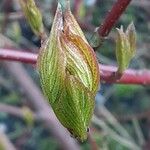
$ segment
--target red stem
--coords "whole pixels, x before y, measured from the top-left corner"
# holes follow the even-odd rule
[[[115,76],[116,70],[117,72],[117,67],[112,66],[108,66],[102,65],[100,63],[101,76],[101,80],[106,82],[109,83],[115,83],[132,84],[149,85],[150,85],[150,70],[142,69],[144,70],[139,70],[129,69],[125,71],[123,75],[122,75],[120,79],[116,79]]]
[[[99,67],[100,67],[101,81],[103,81],[109,83],[115,83],[132,84],[149,85],[150,83],[150,71],[146,70],[134,70],[130,69],[126,70],[120,79],[116,79],[115,76],[115,72],[117,71],[117,67],[111,66],[107,66],[100,64]],[[37,60],[37,55],[36,53],[24,52],[23,50],[21,51],[6,49],[4,49],[0,48],[0,59],[5,60],[13,61],[17,61],[26,63],[35,64]]]
[[[78,13],[79,15],[79,10],[82,3],[82,0],[75,0],[74,3],[74,14],[77,19],[79,17]]]
[[[110,12],[109,12],[101,26],[99,27],[98,32],[100,37],[106,37],[109,33],[114,25],[117,21],[121,15],[125,10],[131,1],[132,0],[117,0],[117,1],[113,6]]]
[[[20,51],[9,49],[4,49],[0,48],[0,59],[12,61],[17,61],[26,63],[35,64],[37,59],[37,54],[32,53],[28,52],[23,51],[25,50]]]

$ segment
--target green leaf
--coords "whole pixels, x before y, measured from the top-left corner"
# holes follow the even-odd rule
[[[135,54],[135,52],[136,46],[135,48],[136,42],[136,36],[135,29],[133,23],[131,23],[128,27],[126,31],[126,33],[124,33],[123,28],[122,26],[120,29],[117,29],[117,33],[116,46],[116,56],[118,64],[118,72],[122,74],[128,67],[131,60]]]
[[[87,129],[93,113],[94,105],[94,95],[92,95],[90,91],[79,81],[73,76],[68,75],[66,78],[65,87],[59,100],[55,102],[52,106],[56,115],[61,122],[70,132],[73,136],[83,141],[87,138]]]
[[[73,136],[82,141],[87,140],[87,130],[93,113],[94,107],[94,98],[98,88],[99,82],[99,72],[98,63],[95,55],[93,50],[88,43],[82,31],[71,12],[68,5],[65,13],[62,13],[60,4],[58,4],[54,20],[51,31],[50,36],[47,41],[43,43],[39,54],[37,63],[40,75],[41,83],[43,91],[52,107],[56,115],[59,120],[70,132]]]
[[[127,28],[126,33],[127,36],[130,44],[130,53],[132,54],[129,54],[133,57],[134,56],[136,51],[135,52],[136,48],[136,34],[135,27],[132,21]]]
[[[41,13],[37,7],[34,1],[35,0],[19,0],[21,6],[25,16],[30,26],[33,31],[37,36],[41,36],[42,35],[44,30],[42,21],[42,17]]]
[[[64,87],[65,74],[66,58],[63,51],[62,50],[60,43],[59,37],[61,29],[62,29],[63,22],[62,21],[62,13],[60,7],[60,5],[58,5],[58,6],[51,31],[49,39],[42,45],[38,58],[38,62],[37,63],[39,70],[41,81],[42,88],[46,97],[48,98],[51,104],[56,101],[59,96],[60,96],[61,92]]]

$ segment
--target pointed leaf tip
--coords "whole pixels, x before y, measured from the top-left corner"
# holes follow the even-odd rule
[[[58,2],[57,6],[57,10],[55,11],[60,11],[61,12],[62,11],[62,7],[60,3]]]
[[[127,28],[126,32],[123,31],[123,27],[122,26],[119,30],[117,27],[117,31],[116,48],[116,56],[118,64],[118,72],[122,74],[128,66],[131,60],[135,54],[136,38],[136,34],[135,27],[132,21]]]
[[[43,34],[44,30],[42,19],[42,16],[40,11],[36,5],[34,1],[35,0],[29,0],[25,1],[23,0],[19,0],[22,10],[23,11],[26,18],[30,26],[33,31],[37,36],[41,36]]]

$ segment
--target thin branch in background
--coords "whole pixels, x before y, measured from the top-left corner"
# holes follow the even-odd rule
[[[8,13],[8,20],[11,21],[15,21],[23,18],[24,16],[22,12],[20,11],[16,12],[12,12]]]
[[[122,145],[130,149],[135,150],[141,150],[141,148],[135,143],[129,139],[127,139],[121,136],[107,125],[103,120],[95,116],[93,116],[92,121],[95,125],[97,125],[111,138],[118,142]]]
[[[34,64],[36,63],[37,55],[38,54],[27,52],[26,50],[26,52],[23,50],[14,50],[16,51],[9,49],[0,49],[0,59],[3,60],[18,61],[26,63]]]
[[[8,21],[8,19],[9,9],[10,9],[12,5],[12,1],[10,0],[5,0],[3,8],[4,8],[4,19],[1,26],[1,33],[4,33],[6,29]]]
[[[0,103],[0,112],[2,112],[18,118],[24,120],[25,118],[26,120],[25,115],[24,109],[23,109],[19,107],[6,104],[2,103]],[[31,108],[26,107],[30,112],[32,116],[34,121],[38,121],[43,122],[41,121],[49,119],[49,116],[45,115],[42,114],[44,113],[38,112],[34,112],[31,110],[29,109]]]
[[[112,66],[108,66],[100,65],[101,77],[102,80],[108,83],[115,83],[136,84],[141,84],[145,85],[150,84],[150,71],[144,71],[128,70],[126,71],[121,79],[118,79],[114,78],[114,73],[116,72],[117,68]],[[118,0],[109,13],[104,21],[104,23],[99,27],[98,32],[101,38],[102,37],[106,37],[109,33],[116,22],[120,16],[126,8],[130,2],[132,0]],[[12,51],[14,50],[7,51],[7,49],[3,49],[2,52],[0,49],[0,59],[7,60],[17,61],[33,64],[36,64],[37,54],[30,53],[26,52]],[[10,67],[13,67],[18,69],[22,65],[12,65],[9,67],[9,63],[5,63],[5,64],[10,72],[15,76],[16,75],[15,79],[18,76],[15,73]],[[132,147],[136,148],[136,145],[129,143],[132,141],[125,140],[123,138],[121,142],[125,144],[128,143],[130,147]],[[25,82],[21,82],[20,79],[24,77],[18,78],[20,78],[15,80],[19,81],[17,82],[22,85]],[[117,135],[112,132],[111,132],[113,137],[117,139],[119,139]],[[27,94],[28,92],[30,96],[30,92],[27,90],[26,83],[24,87],[26,91]],[[36,95],[35,97],[31,94],[31,98],[35,99]],[[103,122],[101,122],[102,127],[103,126]],[[76,10],[80,9],[79,8],[78,6]],[[50,123],[47,119],[48,124],[50,124]],[[81,2],[81,0],[78,0],[78,2]],[[59,134],[56,134],[56,136],[59,136]],[[94,150],[97,149],[93,147]],[[93,142],[91,139],[91,143]],[[35,91],[34,95],[36,93]],[[49,118],[49,117],[50,116],[46,117]],[[54,119],[50,120],[53,121],[53,120]],[[98,125],[100,123],[99,121]]]
[[[16,149],[7,136],[4,132],[0,130],[0,149],[3,150],[16,150]]]
[[[2,76],[0,76],[0,87],[3,87],[10,91],[12,91],[12,89],[10,85],[9,81]]]
[[[115,76],[115,72],[117,71],[117,67],[111,66],[106,66],[101,64],[99,65],[100,69],[101,81],[109,83],[115,83],[132,84],[149,85],[150,83],[150,71],[145,69],[146,70],[137,70],[129,69],[125,71],[123,75],[120,79],[116,79]],[[13,61],[17,61],[27,63],[35,64],[37,59],[37,54],[28,52],[24,52],[24,50],[16,51],[18,50],[4,49],[0,48],[0,59],[4,60]]]
[[[133,127],[134,127],[137,138],[139,145],[142,146],[146,143],[144,137],[143,133],[138,120],[135,118],[133,118],[132,123],[133,123]]]
[[[117,1],[113,6],[111,10],[111,12],[110,10],[104,21],[98,29],[98,35],[99,33],[100,38],[105,37],[108,35],[114,25],[118,20],[119,18],[125,10],[131,1],[132,0],[117,0]]]
[[[19,118],[23,118],[23,114],[22,109],[18,108],[19,107],[12,106],[5,104],[0,103],[0,112],[2,112],[10,114],[14,116],[17,116]]]
[[[146,110],[146,111],[138,113],[127,115],[128,114],[121,116],[123,115],[119,116],[114,116],[121,122],[125,122],[132,121],[134,118],[138,120],[145,120],[145,119],[149,120],[150,118],[150,110]]]
[[[98,114],[102,115],[107,122],[113,126],[118,133],[120,133],[121,136],[126,138],[134,142],[133,138],[131,136],[128,132],[118,121],[107,109],[106,107],[102,105],[103,106],[96,107],[97,109]]]

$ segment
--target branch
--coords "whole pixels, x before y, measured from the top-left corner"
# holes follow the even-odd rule
[[[12,143],[4,132],[0,130],[0,149],[3,150],[16,150],[16,149]]]
[[[104,21],[98,29],[98,33],[100,37],[100,38],[105,37],[108,35],[114,25],[117,21],[121,15],[125,10],[131,1],[132,0],[117,0],[117,1],[113,6],[111,10],[111,12],[110,10]]]
[[[145,69],[146,70],[135,70],[129,69],[125,71],[123,75],[120,79],[116,79],[115,76],[115,72],[117,71],[117,67],[111,66],[107,66],[100,64],[99,67],[100,67],[101,81],[103,81],[109,83],[115,83],[132,84],[149,85],[150,83],[150,71]],[[37,55],[36,53],[24,52],[24,50],[20,51],[8,49],[4,49],[0,48],[0,59],[5,60],[13,61],[17,61],[26,63],[35,64],[37,59]]]
[[[26,52],[23,50],[18,50],[20,51],[9,49],[4,49],[0,48],[0,59],[5,60],[13,61],[17,61],[27,63],[34,64],[36,63],[37,55],[38,54],[27,52]]]
[[[115,78],[116,74],[115,76],[117,69],[117,67],[110,66],[100,65],[101,71],[101,80],[102,80],[108,83],[115,83],[132,84],[149,85],[150,83],[150,71],[145,69],[141,70],[137,70],[131,69],[126,70],[120,79],[117,79]]]
[[[115,116],[117,119],[118,120],[121,122],[125,122],[132,121],[134,118],[138,120],[149,120],[150,118],[150,110],[147,110],[145,111],[132,114],[120,115],[115,115]]]
[[[18,108],[18,107],[5,104],[1,103],[0,104],[0,112],[2,112],[10,114],[14,116],[16,116],[20,118],[24,118],[23,112],[22,109]]]

